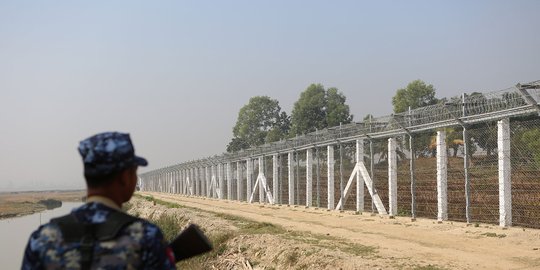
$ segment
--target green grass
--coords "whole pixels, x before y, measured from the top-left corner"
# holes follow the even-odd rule
[[[227,242],[236,236],[236,234],[230,231],[224,232],[216,232],[208,234],[207,235],[214,248],[211,252],[178,263],[177,266],[180,269],[205,269],[209,267],[206,262],[223,254],[227,248]],[[150,218],[152,222],[156,224],[162,231],[166,240],[170,241],[179,234],[181,230],[188,222],[184,216],[175,216],[164,214],[157,218]],[[166,206],[173,205],[175,204],[164,204]],[[159,199],[154,201],[159,203]]]
[[[315,246],[326,249],[337,250],[357,256],[366,256],[375,254],[378,251],[376,247],[369,246],[348,242],[341,238],[322,234],[315,234],[307,232],[291,231],[287,231],[281,226],[266,222],[259,222],[233,215],[209,211],[165,201],[148,196],[134,195],[152,203],[159,204],[169,208],[182,208],[191,209],[198,212],[205,212],[230,222],[239,230],[231,231],[230,230],[213,232],[206,234],[214,246],[214,250],[206,254],[183,261],[177,264],[178,269],[204,269],[208,268],[213,260],[224,253],[227,249],[227,242],[232,239],[241,235],[255,235],[266,234],[275,235],[281,238],[295,241]],[[166,238],[170,240],[179,233],[180,230],[188,221],[182,217],[175,217],[163,215],[157,219],[149,218],[161,228]],[[295,250],[286,254],[285,263],[291,266],[296,264],[301,254]],[[241,247],[242,252],[247,251],[249,247]]]
[[[233,222],[239,229],[239,234],[269,234],[278,235],[283,238],[318,246],[322,248],[328,248],[342,250],[340,251],[358,256],[365,256],[377,252],[375,247],[352,243],[347,242],[340,238],[322,234],[314,234],[305,232],[289,231],[286,230],[281,226],[266,222],[258,222],[232,215],[220,213],[214,213],[216,216]]]
[[[293,250],[293,251],[287,254],[285,258],[285,263],[290,266],[295,265],[297,262],[300,255],[296,250]]]
[[[423,266],[419,266],[412,268],[415,270],[443,270],[446,268],[442,268],[434,265],[429,264],[431,265]]]
[[[158,219],[154,219],[153,221],[162,231],[167,241],[171,241],[174,237],[180,233],[181,229],[185,223],[182,223],[180,219],[174,216],[166,215],[161,215]]]
[[[480,234],[488,237],[492,237],[503,238],[507,236],[505,234],[489,233],[482,233],[484,234]]]

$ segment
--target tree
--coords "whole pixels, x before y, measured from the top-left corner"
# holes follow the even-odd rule
[[[420,80],[415,80],[408,84],[406,88],[398,89],[395,95],[392,99],[392,102],[394,113],[400,113],[408,111],[409,108],[414,109],[425,106],[436,104],[438,100],[435,96],[435,88],[430,84],[428,85],[424,82]],[[414,140],[413,147],[415,150],[415,156],[427,156],[433,153],[430,149],[432,133],[413,135]]]
[[[395,96],[392,98],[392,102],[394,113],[399,113],[407,111],[409,108],[414,109],[430,105],[436,104],[438,100],[435,96],[435,88],[430,84],[428,85],[424,82],[420,80],[415,80],[408,84],[406,88],[398,89]]]
[[[266,136],[265,142],[268,143],[278,141],[284,138],[286,138],[290,129],[290,118],[285,112],[281,112],[277,123],[273,128],[269,130]]]
[[[540,129],[538,128],[533,128],[527,130],[523,132],[520,138],[521,142],[522,143],[518,145],[524,146],[527,150],[527,155],[524,156],[526,156],[534,161],[537,166],[540,167]]]
[[[301,93],[299,100],[295,103],[291,115],[291,135],[302,134],[308,132],[312,132],[318,129],[322,129],[326,127],[326,120],[325,109],[326,105],[325,98],[325,88],[320,84],[311,84],[305,91]]]
[[[311,84],[306,90],[301,93],[299,100],[295,102],[291,117],[291,126],[290,135],[302,134],[312,132],[316,130],[338,125],[341,123],[345,124],[351,122],[353,117],[350,113],[349,107],[346,103],[346,97],[336,88],[330,88],[326,91],[323,85],[319,84]]]
[[[337,126],[341,123],[350,123],[353,117],[350,113],[349,105],[345,104],[347,98],[343,94],[339,92],[337,88],[332,87],[327,90],[326,98],[327,102],[326,107],[326,123],[327,127]]]
[[[231,141],[227,146],[226,151],[229,152],[235,152],[240,151],[240,150],[249,148],[249,144],[247,143],[245,139],[241,138],[234,137]]]
[[[249,99],[249,102],[240,109],[236,124],[233,129],[233,138],[227,147],[227,151],[232,152],[261,145],[265,143],[277,140],[284,138],[288,131],[289,127],[289,118],[285,112],[281,112],[281,108],[278,101],[265,96],[256,96]]]

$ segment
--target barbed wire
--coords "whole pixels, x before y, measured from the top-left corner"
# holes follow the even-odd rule
[[[371,118],[367,121],[358,122],[332,127],[322,130],[271,143],[233,153],[225,153],[168,166],[141,174],[141,176],[195,167],[210,166],[221,163],[234,162],[250,158],[302,150],[334,144],[338,142],[349,142],[361,138],[386,138],[411,133],[416,133],[444,127],[448,127],[492,121],[506,117],[512,117],[530,115],[540,112],[540,80],[539,80],[496,91],[485,93],[474,92],[467,95],[442,99],[438,104],[427,106],[401,113]]]

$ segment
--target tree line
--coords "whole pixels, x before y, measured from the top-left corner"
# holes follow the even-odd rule
[[[268,143],[273,142],[337,125],[350,123],[353,119],[349,106],[346,103],[346,98],[344,94],[334,87],[326,89],[322,84],[312,84],[301,93],[299,98],[294,104],[293,110],[290,115],[282,111],[278,101],[267,96],[257,96],[250,98],[249,102],[240,109],[236,123],[233,129],[233,137],[231,141],[227,146],[227,152],[234,152]]]
[[[321,84],[311,84],[301,93],[299,98],[295,103],[290,115],[281,110],[278,100],[265,96],[255,96],[250,98],[249,102],[240,109],[236,123],[233,129],[233,138],[227,146],[227,152],[235,152],[246,149],[312,132],[330,127],[351,123],[354,117],[350,112],[350,108],[346,101],[346,96],[335,87],[326,88]],[[402,89],[398,89],[392,100],[394,111],[396,113],[428,105],[435,104],[440,101],[435,96],[435,88],[420,80],[415,80]],[[363,120],[367,119],[372,115],[368,114]]]
[[[347,124],[352,122],[354,118],[346,101],[346,96],[335,87],[326,88],[321,84],[311,84],[301,93],[290,114],[282,110],[277,100],[267,96],[255,96],[250,98],[249,102],[239,110],[237,121],[233,129],[233,138],[227,146],[227,152],[234,152],[289,138],[342,124]],[[414,80],[405,87],[397,90],[391,101],[394,113],[401,113],[409,110],[436,104],[445,103],[461,104],[461,100],[457,98],[436,98],[436,89],[432,84],[428,84],[421,80]],[[488,157],[494,155],[497,144],[497,131],[495,123],[483,123],[468,127],[469,132],[468,141],[471,156],[479,148],[483,149]],[[435,155],[434,145],[435,131],[415,135],[413,146],[415,157]],[[540,128],[529,128],[516,125],[513,140],[532,148],[538,147],[540,139]],[[445,128],[448,147],[453,150],[451,154],[455,157],[463,144],[461,127]],[[503,104],[507,102],[519,102],[525,104],[524,100],[511,94],[504,96],[496,102],[488,100],[482,93],[475,92],[468,95],[468,102],[475,102],[481,104]],[[540,165],[540,151],[533,151],[532,161]],[[399,144],[404,148],[409,148],[407,139]],[[369,122],[372,114],[367,114],[362,121]],[[382,144],[380,150],[384,151],[385,144]]]

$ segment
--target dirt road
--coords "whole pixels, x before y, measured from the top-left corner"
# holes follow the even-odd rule
[[[377,247],[378,256],[387,259],[420,262],[424,264],[431,264],[448,269],[540,269],[540,230],[517,228],[504,229],[494,225],[481,224],[468,226],[458,222],[446,222],[439,224],[434,220],[420,219],[413,222],[408,218],[398,217],[394,219],[364,213],[359,215],[347,212],[343,213],[310,208],[266,205],[192,197],[161,193],[141,193],[158,199],[208,211],[238,216],[260,222],[266,222],[279,225],[289,230],[302,231],[318,234],[330,235],[341,238],[348,242]]]

